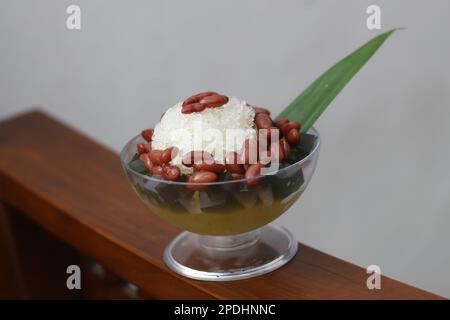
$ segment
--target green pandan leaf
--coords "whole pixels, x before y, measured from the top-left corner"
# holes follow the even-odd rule
[[[292,102],[286,107],[278,117],[283,117],[293,121],[297,121],[301,123],[301,132],[306,133],[332,101],[352,78],[371,57],[384,42],[396,29],[393,29],[377,36],[349,55],[330,68],[311,84]]]

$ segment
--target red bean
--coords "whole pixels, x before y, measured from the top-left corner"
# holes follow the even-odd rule
[[[231,180],[239,180],[243,178],[243,175],[238,173],[231,173]]]
[[[257,113],[255,117],[255,123],[258,129],[267,129],[271,127],[272,127],[272,121],[270,117],[267,114],[263,113]]]
[[[161,163],[165,164],[169,162],[174,158],[176,157],[179,151],[180,150],[176,147],[170,147],[166,149],[161,153],[160,160]]]
[[[274,142],[278,141],[280,137],[280,131],[279,129],[275,127],[270,127],[272,128],[264,129],[260,129],[258,132],[260,142],[262,138],[263,139],[266,139],[268,145],[269,144],[272,142],[272,134],[273,136],[275,141]]]
[[[221,95],[210,95],[201,99],[200,102],[201,104],[205,105],[206,108],[214,108],[219,107],[227,103],[229,99],[228,98],[227,96]]]
[[[183,164],[188,167],[193,167],[194,163],[199,162],[214,163],[214,159],[211,154],[205,151],[190,151],[183,156],[182,161]]]
[[[279,143],[283,151],[284,157],[284,159],[288,158],[290,154],[290,146],[288,142],[287,142],[285,138],[281,138]]]
[[[288,122],[288,123],[283,124],[281,128],[284,135],[287,135],[292,129],[296,129],[298,131],[300,128],[300,124],[297,122]]]
[[[245,169],[243,165],[243,164],[238,163],[238,154],[235,152],[231,152],[227,155],[226,159],[225,164],[226,169],[233,174],[243,174],[245,173]]]
[[[241,163],[246,164],[253,164],[257,162],[258,158],[258,148],[259,150],[258,140],[256,137],[252,137],[254,138],[246,139],[244,142],[241,152]]]
[[[238,164],[239,156],[239,154],[238,153],[233,151],[234,152],[229,152],[226,156],[225,164]]]
[[[147,169],[151,171],[151,169],[153,166],[153,164],[149,157],[149,155],[148,153],[144,153],[139,156],[140,159],[144,164]]]
[[[202,162],[198,162],[193,165],[194,169],[198,171],[209,171],[213,172],[217,174],[220,174],[224,172],[226,168],[225,167],[223,164],[215,163],[207,164],[209,163]]]
[[[203,189],[207,187],[207,185],[202,185],[202,183],[208,183],[215,182],[218,180],[218,176],[216,173],[208,171],[199,171],[194,173],[189,177],[187,187],[188,189],[193,190]]]
[[[254,110],[256,114],[261,113],[262,113],[266,114],[270,116],[270,111],[268,109],[261,107],[253,107]]]
[[[158,165],[154,165],[151,169],[152,174],[154,175],[161,176],[163,175],[163,171],[162,166]]]
[[[163,152],[162,150],[158,150],[154,149],[149,154],[150,160],[151,160],[153,164],[157,165],[161,165],[162,164],[161,160],[161,156]]]
[[[194,112],[200,112],[207,108],[214,108],[219,107],[227,103],[229,100],[227,96],[221,95],[215,92],[207,91],[209,92],[203,92],[192,96],[188,98],[183,102],[182,107],[182,113],[187,114]]]
[[[174,181],[178,180],[180,178],[181,174],[181,172],[179,168],[175,166],[165,164],[162,168],[162,176],[165,180]]]
[[[151,151],[151,148],[149,144],[147,143],[138,143],[137,146],[137,150],[139,154],[142,154],[147,153]]]
[[[193,112],[199,112],[203,111],[206,107],[206,105],[202,103],[195,103],[190,105],[188,105],[192,108]]]
[[[297,145],[300,141],[300,137],[299,132],[297,129],[293,128],[288,133],[286,137],[287,142],[291,145]]]
[[[285,118],[279,118],[275,120],[275,122],[280,129],[284,124],[285,124],[289,122],[289,120]]]
[[[261,164],[257,163],[258,164],[253,164],[249,166],[245,174],[246,181],[248,185],[257,185],[261,176],[261,170],[263,167]]]
[[[189,114],[195,111],[193,110],[192,105],[192,104],[184,106],[183,105],[181,112],[184,114]]]
[[[147,141],[149,142],[152,141],[152,138],[154,131],[153,129],[146,129],[141,132],[141,136]]]
[[[199,102],[199,101],[205,97],[213,95],[218,95],[218,93],[210,91],[206,91],[208,92],[202,92],[192,96],[188,98],[183,102],[183,106]]]
[[[302,125],[298,122],[292,121],[290,123],[291,127],[296,129],[299,130],[300,130],[301,126]]]

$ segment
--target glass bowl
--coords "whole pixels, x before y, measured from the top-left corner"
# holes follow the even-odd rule
[[[164,260],[167,266],[177,273],[193,279],[219,281],[243,279],[263,274],[275,270],[289,261],[297,253],[297,242],[288,230],[270,223],[291,207],[304,191],[315,170],[320,150],[320,134],[313,128],[302,136],[300,147],[303,153],[302,159],[294,163],[283,165],[276,171],[261,177],[256,186],[249,186],[244,179],[201,184],[202,188],[193,192],[186,182],[176,181],[167,181],[158,177],[141,174],[128,165],[135,155],[138,143],[145,142],[140,135],[129,141],[120,154],[121,162],[129,181],[141,200],[156,214],[168,222],[184,230],[167,247],[164,254]]]

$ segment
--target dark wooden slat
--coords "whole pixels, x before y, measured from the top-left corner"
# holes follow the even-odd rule
[[[32,112],[0,123],[0,199],[19,209],[48,231],[77,249],[108,267],[112,272],[137,285],[154,298],[286,299],[435,299],[439,297],[383,276],[381,290],[367,290],[366,285],[367,272],[361,268],[323,253],[304,245],[300,245],[300,252],[291,263],[279,270],[261,277],[240,281],[223,283],[194,281],[178,276],[166,268],[161,259],[165,245],[175,236],[178,230],[164,222],[146,208],[132,191],[122,171],[117,154],[100,145],[40,112]]]
[[[34,224],[29,219],[13,208],[7,208],[6,212],[7,220],[7,227],[11,228],[9,234],[13,247],[13,252],[14,260],[11,265],[18,276],[19,280],[15,285],[20,291],[19,299],[79,299],[83,297],[83,291],[79,290],[68,290],[66,286],[66,270],[67,266],[78,262],[78,254],[74,249],[62,243]]]
[[[152,299],[142,291],[128,289],[129,284],[102,266],[87,258],[46,231],[16,209],[2,206],[0,210],[0,226],[2,239],[0,239],[0,299],[138,299]],[[69,265],[76,265],[80,267],[81,273],[81,288],[76,290],[68,290],[66,283],[68,275],[66,271]],[[1,252],[5,248],[9,250]]]
[[[17,253],[15,248],[9,220],[8,217],[8,213],[5,206],[0,203],[0,299],[20,299],[26,296],[23,280],[19,271],[20,265],[18,261]]]

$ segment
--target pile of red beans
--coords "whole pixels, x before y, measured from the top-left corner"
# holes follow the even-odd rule
[[[208,92],[203,92],[192,96],[188,98],[183,102],[182,107],[182,113],[187,114],[195,112],[200,112],[208,108],[216,108],[221,106],[227,103],[229,99],[227,96],[221,95],[215,92],[207,91]]]
[[[232,152],[226,155],[225,164],[217,163],[212,155],[205,151],[192,151],[182,156],[182,164],[193,169],[193,173],[187,176],[187,188],[195,190],[207,187],[201,183],[209,183],[218,181],[221,174],[228,172],[231,179],[236,180],[244,179],[248,185],[256,185],[261,175],[262,168],[266,167],[271,163],[280,163],[289,156],[291,147],[297,145],[300,141],[300,123],[278,118],[275,122],[271,119],[269,110],[259,107],[253,107],[255,111],[255,125],[258,130],[258,135],[254,138],[245,141],[240,153]],[[145,129],[141,134],[146,142],[137,144],[137,150],[142,161],[151,174],[158,176],[170,181],[178,181],[181,177],[181,172],[179,168],[170,164],[171,160],[175,158],[179,152],[178,148],[172,147],[162,150],[152,149],[151,143],[153,135],[153,129]],[[216,97],[217,101],[225,101],[224,96],[209,92],[204,92],[188,98],[182,105],[190,106],[189,112],[182,113],[201,112],[197,104],[209,97]],[[270,139],[276,131],[280,140],[274,142]],[[256,147],[257,151],[256,159],[252,159],[251,149]],[[266,146],[266,150],[259,150],[261,145]],[[261,139],[267,139],[265,144],[261,143]]]

